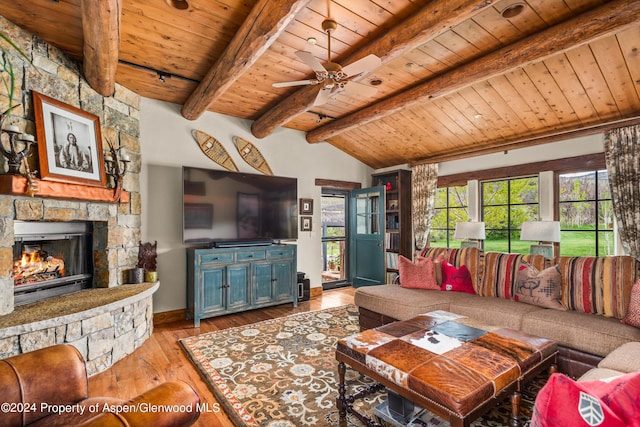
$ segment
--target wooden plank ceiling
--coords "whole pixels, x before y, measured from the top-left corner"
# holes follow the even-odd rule
[[[640,2],[631,0],[485,0],[281,0],[108,0],[98,8],[91,0],[0,0],[0,14],[82,61],[87,80],[98,90],[109,90],[108,61],[117,63],[112,79],[143,96],[183,105],[182,114],[192,120],[207,110],[253,120],[252,131],[257,142],[280,125],[305,131],[311,143],[324,140],[374,168],[403,164],[447,160],[519,147],[640,122]],[[272,83],[316,78],[310,68],[294,54],[301,49],[312,53],[321,63],[327,61],[328,35],[322,31],[322,21],[329,15],[339,26],[331,35],[331,58],[344,67],[372,52],[382,59],[382,66],[354,79],[377,89],[375,96],[365,96],[346,90],[332,97],[325,105],[312,105],[321,85],[275,88]],[[120,30],[119,49],[108,47],[116,25]],[[513,5],[521,5],[522,13],[512,17],[502,16]],[[90,49],[102,39],[97,56]],[[314,46],[306,41],[315,38]]]

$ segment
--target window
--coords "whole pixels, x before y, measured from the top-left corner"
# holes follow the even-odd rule
[[[560,255],[567,256],[598,256],[613,255],[615,251],[613,228],[613,220],[614,216],[607,170],[602,170],[577,173],[560,174],[558,182],[559,210],[559,215],[561,226],[561,236]]]
[[[481,182],[482,218],[485,223],[486,237],[484,244],[484,251],[491,251],[519,253],[527,254],[530,250],[531,242],[520,241],[520,228],[523,222],[538,220],[539,216],[539,185],[537,176],[490,181]]]
[[[459,247],[461,242],[453,240],[453,236],[456,222],[469,221],[468,204],[468,189],[466,185],[464,186],[455,186],[442,188],[438,188],[436,193],[435,212],[432,223],[432,228],[430,234],[430,241],[429,245],[432,247]]]

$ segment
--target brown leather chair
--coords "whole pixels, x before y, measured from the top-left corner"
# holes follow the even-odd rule
[[[191,386],[181,381],[166,382],[128,401],[110,397],[88,397],[88,385],[85,361],[79,351],[74,346],[61,344],[0,360],[0,426],[151,426],[155,427],[174,426],[187,426],[193,424],[199,416],[199,408],[200,398]]]

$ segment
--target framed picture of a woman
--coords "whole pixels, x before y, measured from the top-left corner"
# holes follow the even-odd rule
[[[99,119],[97,116],[44,95],[33,91],[34,108],[37,134],[40,176],[44,180],[58,181],[105,187],[106,183]]]

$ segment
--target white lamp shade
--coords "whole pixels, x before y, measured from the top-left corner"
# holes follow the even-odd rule
[[[458,222],[455,227],[454,238],[458,240],[468,239],[485,240],[485,222]]]
[[[523,222],[521,229],[521,236],[519,240],[545,242],[560,242],[560,221],[531,221],[529,222]]]

